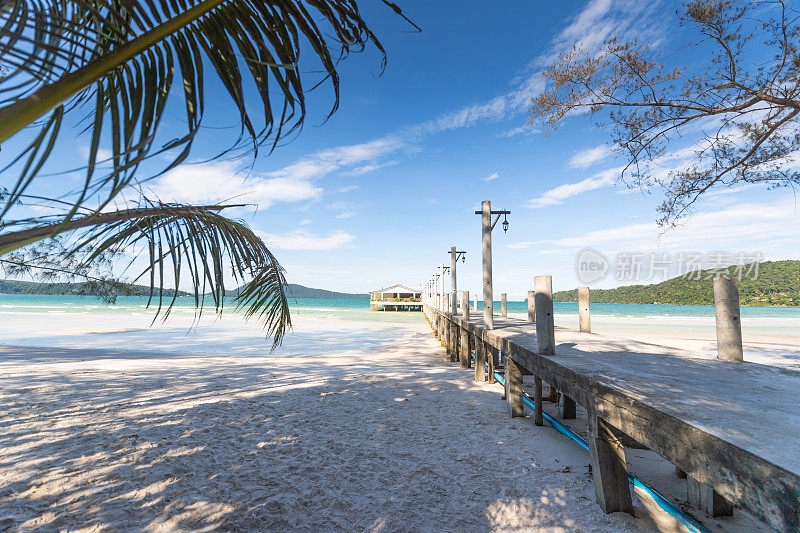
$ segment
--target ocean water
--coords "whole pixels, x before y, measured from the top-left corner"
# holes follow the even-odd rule
[[[0,295],[0,343],[51,346],[130,346],[163,349],[203,346],[207,342],[238,349],[253,344],[266,345],[258,325],[239,316],[231,300],[220,318],[210,307],[199,318],[192,298],[178,298],[167,321],[154,320],[154,307],[147,308],[147,297],[119,297],[116,303],[110,305],[90,296]],[[633,304],[591,304],[592,331],[636,338],[714,340],[714,306],[641,305]],[[345,329],[354,332],[395,327],[416,327],[425,321],[420,312],[371,312],[368,300],[328,299],[293,299],[291,303],[295,330],[286,340],[297,345],[312,340],[315,330],[320,335]],[[800,346],[800,308],[743,307],[741,313],[744,341]],[[555,325],[578,328],[578,309],[575,303],[555,303]],[[527,317],[527,303],[508,302],[508,315],[523,318]],[[495,312],[499,313],[500,303],[495,301]]]

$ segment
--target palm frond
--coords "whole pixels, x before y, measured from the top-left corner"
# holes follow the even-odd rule
[[[168,317],[180,290],[188,290],[193,295],[195,307],[202,311],[208,299],[217,313],[222,311],[228,292],[226,286],[245,287],[237,294],[237,303],[247,317],[257,317],[273,340],[273,347],[279,345],[291,325],[289,307],[284,288],[286,284],[284,270],[262,240],[245,223],[224,217],[218,211],[230,206],[191,206],[171,204],[159,204],[151,206],[103,213],[74,219],[65,224],[59,223],[0,234],[0,255],[52,236],[72,232],[71,243],[63,257],[68,260],[79,255],[83,264],[90,264],[101,256],[140,250],[147,259],[147,265],[132,281],[148,278],[151,289],[148,304],[156,306],[156,315]]]
[[[273,145],[303,125],[306,114],[305,83],[299,67],[301,50],[309,50],[333,89],[332,114],[339,103],[339,79],[335,64],[346,55],[373,43],[382,54],[381,69],[385,64],[384,50],[364,21],[354,0],[274,0],[266,2],[247,0],[26,0],[0,0],[0,62],[11,71],[0,77],[0,144],[33,123],[40,131],[12,164],[19,163],[22,169],[16,183],[9,190],[0,219],[21,196],[49,156],[59,134],[63,117],[77,111],[86,113],[90,143],[84,186],[73,203],[80,205],[87,196],[102,193],[101,209],[131,181],[144,159],[165,151],[171,154],[161,173],[185,161],[204,120],[205,86],[209,76],[218,78],[238,112],[242,128],[218,154],[255,152],[266,143]],[[187,126],[180,136],[158,143],[156,134],[176,82],[181,85]],[[112,170],[98,172],[98,154],[104,141],[110,144]],[[260,97],[260,116],[252,115],[253,103],[245,100],[245,85],[254,85]],[[276,88],[281,97],[275,103]],[[76,214],[70,210],[67,220]]]

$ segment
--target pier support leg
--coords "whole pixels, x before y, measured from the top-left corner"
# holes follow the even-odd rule
[[[507,317],[507,294],[505,293],[501,293],[501,316],[506,317]]]
[[[590,315],[590,308],[589,287],[583,286],[585,287],[578,287],[579,322],[579,328],[581,332],[591,332]]]
[[[505,365],[505,377],[507,400],[512,417],[520,417],[524,416],[523,406],[522,385],[523,374],[521,369],[512,359],[508,358]]]
[[[493,349],[488,343],[484,343],[484,352],[487,360],[489,377],[488,378],[489,383],[495,383],[495,376],[494,378],[495,367]]]
[[[450,347],[450,361],[454,362],[458,361],[459,350],[458,349],[458,341],[459,337],[458,328],[454,322],[448,322],[448,328]]]
[[[535,302],[536,324],[536,331],[539,354],[546,355],[551,355],[555,353],[554,319],[553,312],[552,287],[552,276],[535,276]]]
[[[690,476],[687,476],[687,498],[690,503],[701,510],[706,517],[728,516],[733,514],[733,509],[731,505],[710,486],[700,482]]]
[[[590,456],[597,503],[605,513],[622,512],[633,514],[633,507],[627,475],[626,462],[624,448],[605,421],[597,416],[596,413],[590,413],[590,433],[589,438]]]
[[[475,380],[479,382],[484,382],[485,378],[486,370],[485,366],[486,362],[486,355],[485,346],[481,339],[477,337],[474,337],[475,355],[476,355],[475,366]]]
[[[679,467],[675,466],[675,474],[677,478],[682,479],[686,479],[687,477],[687,473],[681,469]]]
[[[536,319],[535,314],[535,291],[528,291],[527,296],[528,322],[535,322]]]
[[[742,336],[740,318],[739,291],[736,283],[732,278],[720,276],[714,279],[714,294],[716,321],[716,329],[718,353],[717,358],[729,361],[743,361]]]
[[[534,407],[535,405],[534,421],[535,425],[539,426],[543,426],[543,409],[542,386],[542,381],[540,377],[536,376],[534,378]]]
[[[568,396],[563,395],[563,402],[560,407],[560,413],[562,419],[576,419],[576,404],[574,400]]]
[[[470,343],[468,330],[465,328],[460,328],[461,332],[461,345],[460,358],[461,368],[467,369],[470,368],[471,361],[470,348]]]

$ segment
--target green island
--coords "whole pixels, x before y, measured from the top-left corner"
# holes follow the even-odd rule
[[[631,285],[610,289],[591,289],[591,302],[596,303],[664,304],[683,305],[713,305],[713,278],[718,269],[692,273],[691,277],[680,276],[656,284],[646,285]],[[767,306],[800,307],[800,260],[784,260],[760,263],[757,270],[738,267],[744,272],[751,273],[739,280],[740,304],[750,306]],[[577,289],[553,293],[554,302],[577,302]],[[736,266],[731,266],[726,269],[731,276],[736,277]]]
[[[0,280],[0,294],[11,295],[62,295],[85,296],[98,296],[100,293],[95,285],[84,283],[78,283],[58,282],[50,283],[10,280]],[[369,299],[369,294],[345,293],[307,287],[299,284],[286,284],[286,291],[290,298],[350,299]],[[142,285],[127,284],[115,292],[120,296],[149,296],[150,292],[149,287]],[[238,293],[238,288],[227,292],[228,296],[235,297]],[[164,296],[173,296],[174,289],[165,289]],[[178,296],[192,296],[187,292],[178,290]]]

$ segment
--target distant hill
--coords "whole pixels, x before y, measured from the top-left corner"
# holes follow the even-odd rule
[[[97,295],[96,289],[84,283],[45,283],[25,281],[5,280],[0,280],[0,294],[29,295],[87,295],[92,296]],[[318,298],[341,299],[368,299],[370,295],[337,292],[320,289],[311,288],[296,284],[287,284],[287,294],[293,298]],[[139,296],[145,296],[149,295],[150,288],[142,285],[129,285],[126,295]],[[178,296],[189,296],[189,292],[179,291]],[[172,296],[175,291],[166,289],[165,295]],[[234,296],[238,294],[238,290],[228,292],[229,296]]]
[[[339,299],[369,299],[369,294],[365,293],[361,294],[355,293],[347,293],[330,291],[322,289],[311,288],[296,284],[287,284],[287,294],[295,298],[316,298]]]
[[[700,280],[676,277],[657,284],[624,286],[613,289],[592,289],[590,293],[591,303],[679,304],[713,305],[713,282],[711,271],[701,271]],[[759,265],[756,279],[744,277],[739,283],[740,304],[751,306],[787,306],[800,307],[800,260],[786,260],[784,261],[764,262]],[[556,292],[553,296],[555,302],[577,302],[577,289],[574,290]],[[727,269],[733,276],[735,267],[731,266]]]

